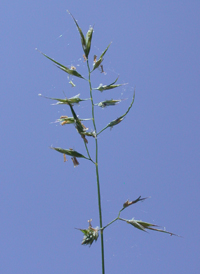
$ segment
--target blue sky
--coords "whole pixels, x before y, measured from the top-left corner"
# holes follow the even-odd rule
[[[199,259],[200,252],[199,243],[199,208],[200,176],[199,143],[200,131],[199,127],[200,75],[199,1],[87,1],[36,1],[3,2],[1,9],[1,104],[1,157],[0,212],[1,224],[0,228],[1,254],[0,272],[4,274],[19,273],[101,273],[100,240],[90,247],[81,246],[82,234],[76,228],[87,228],[87,220],[91,219],[94,227],[99,225],[95,169],[89,161],[80,160],[80,165],[74,168],[70,159],[64,164],[62,155],[50,149],[51,145],[66,148],[73,148],[85,155],[83,142],[72,125],[62,127],[56,123],[52,123],[62,115],[70,115],[69,108],[65,106],[51,106],[52,101],[38,97],[39,93],[51,97],[64,98],[63,91],[68,98],[80,93],[82,98],[89,98],[88,84],[79,78],[69,77],[34,49],[37,48],[59,62],[68,66],[73,65],[87,78],[87,68],[83,60],[79,34],[71,17],[66,11],[68,9],[77,20],[84,33],[94,24],[94,32],[90,60],[91,66],[94,54],[99,55],[113,41],[103,61],[105,75],[96,70],[92,76],[93,87],[97,87],[100,83],[107,84],[112,82],[120,75],[118,82],[129,84],[103,93],[94,90],[95,102],[110,99],[126,99],[117,106],[103,109],[95,107],[98,132],[109,122],[123,114],[130,104],[134,88],[136,92],[134,105],[122,123],[110,130],[104,131],[99,137],[99,162],[104,226],[116,217],[126,199],[134,200],[139,196],[152,198],[127,208],[121,216],[128,219],[134,218],[156,224],[184,237],[174,237],[156,232],[144,233],[123,222],[116,222],[104,231],[106,273],[197,273],[200,266]],[[90,102],[86,101],[76,108],[76,113],[85,118],[91,117]],[[94,156],[94,141],[89,138],[89,148]],[[75,88],[70,87],[69,80],[76,84]],[[91,121],[86,123],[89,128],[93,129]]]

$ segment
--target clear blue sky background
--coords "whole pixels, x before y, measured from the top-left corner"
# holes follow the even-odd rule
[[[101,273],[100,240],[89,248],[81,245],[82,233],[73,228],[86,228],[88,219],[92,218],[93,227],[99,225],[95,173],[94,166],[88,161],[80,160],[80,165],[74,168],[70,159],[65,164],[61,154],[49,149],[50,145],[68,148],[72,147],[85,155],[84,145],[73,126],[61,127],[53,122],[62,115],[71,115],[68,106],[51,106],[52,101],[38,97],[38,93],[52,97],[63,98],[63,90],[68,98],[81,92],[81,98],[89,98],[87,82],[70,77],[76,84],[76,88],[71,87],[66,74],[58,69],[48,60],[35,50],[36,47],[56,60],[68,66],[73,65],[87,78],[87,69],[82,57],[82,49],[78,32],[72,19],[66,11],[68,8],[78,21],[85,34],[90,24],[94,25],[95,31],[93,36],[90,65],[94,54],[99,56],[111,41],[113,42],[104,58],[104,69],[107,74],[101,74],[97,69],[92,76],[93,87],[113,82],[119,74],[119,83],[129,83],[129,85],[102,93],[95,91],[95,102],[107,99],[125,99],[118,106],[104,109],[96,108],[98,131],[108,123],[123,114],[130,104],[134,87],[136,87],[136,98],[132,110],[123,122],[111,130],[104,131],[99,137],[99,156],[104,225],[116,217],[126,199],[134,200],[140,195],[152,197],[142,203],[134,205],[123,212],[122,217],[129,219],[133,217],[158,224],[170,231],[179,234],[182,238],[154,232],[144,233],[125,223],[119,221],[105,230],[105,243],[106,273],[154,273],[158,274],[181,273],[199,273],[200,261],[199,209],[200,177],[199,144],[200,66],[199,49],[200,5],[199,1],[71,1],[24,1],[3,1],[0,12],[1,20],[1,39],[0,76],[1,98],[0,102],[1,118],[0,229],[0,274]],[[89,102],[85,102],[75,109],[81,117],[90,118]],[[93,156],[93,140],[89,138],[89,147]],[[87,121],[87,126],[92,130],[92,124]]]

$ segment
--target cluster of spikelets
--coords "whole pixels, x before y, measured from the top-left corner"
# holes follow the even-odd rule
[[[83,245],[87,245],[91,246],[94,241],[98,241],[97,240],[99,236],[99,232],[98,234],[99,227],[93,228],[91,224],[92,219],[91,219],[89,220],[88,221],[89,225],[88,229],[77,229],[80,230],[84,235],[84,236],[81,244]]]

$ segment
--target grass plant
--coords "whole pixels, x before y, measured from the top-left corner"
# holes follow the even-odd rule
[[[145,232],[148,230],[152,230],[173,235],[173,233],[158,228],[157,225],[139,220],[132,219],[128,220],[120,217],[121,212],[130,206],[138,202],[143,201],[148,198],[143,198],[140,196],[136,199],[132,201],[126,200],[113,221],[110,221],[107,225],[103,226],[102,215],[101,196],[99,175],[98,152],[98,136],[105,130],[113,127],[124,121],[125,116],[128,114],[132,107],[135,99],[135,89],[129,107],[126,112],[107,124],[99,132],[97,131],[95,115],[95,106],[98,106],[102,108],[117,105],[121,100],[110,99],[102,101],[97,104],[94,104],[93,97],[93,92],[97,90],[102,92],[122,86],[124,84],[117,84],[118,78],[114,80],[111,84],[105,85],[100,84],[97,88],[93,88],[91,80],[92,73],[98,68],[103,73],[103,62],[105,55],[111,44],[110,43],[97,60],[96,54],[93,58],[93,67],[90,69],[89,60],[89,56],[93,34],[93,27],[90,27],[86,35],[84,35],[76,20],[70,12],[68,12],[71,16],[79,32],[82,46],[84,59],[87,64],[88,75],[87,79],[78,72],[75,67],[70,67],[65,66],[38,50],[40,53],[51,61],[60,69],[69,75],[80,78],[84,81],[87,81],[89,86],[89,92],[88,94],[89,98],[83,99],[80,98],[80,94],[74,96],[70,98],[54,98],[44,97],[52,100],[57,101],[56,105],[64,104],[68,105],[72,116],[62,116],[57,120],[62,125],[74,124],[78,134],[80,135],[83,141],[83,145],[85,146],[85,155],[82,154],[70,148],[66,149],[58,147],[52,147],[50,148],[64,155],[64,161],[66,161],[66,156],[70,156],[75,167],[79,165],[77,158],[81,158],[92,162],[96,171],[96,177],[97,193],[99,217],[99,226],[94,228],[92,227],[91,220],[88,221],[89,225],[87,229],[80,229],[83,235],[82,245],[87,245],[91,246],[98,238],[100,233],[101,251],[102,273],[103,274],[105,273],[104,248],[104,230],[116,221],[122,221],[136,228]],[[80,119],[75,110],[75,106],[86,100],[90,100],[91,104],[91,117],[87,119]],[[93,137],[95,144],[95,158],[92,160],[88,144],[88,137]],[[91,132],[84,126],[83,121],[92,119],[94,130]],[[70,80],[71,85],[75,88],[76,85]]]

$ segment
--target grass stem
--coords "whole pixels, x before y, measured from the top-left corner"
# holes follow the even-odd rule
[[[102,216],[101,201],[100,186],[99,177],[98,160],[98,141],[96,136],[95,140],[96,150],[96,173],[97,187],[98,199],[99,217],[101,241],[101,248],[102,266],[102,274],[105,274],[105,270],[104,255],[104,244],[103,233]],[[90,78],[90,74],[91,74],[88,60],[87,59],[87,64],[89,77],[88,78],[90,89],[90,93],[92,108],[92,112],[93,124],[95,132],[95,133],[97,132],[96,127],[94,112],[94,107],[92,91],[92,87]]]

